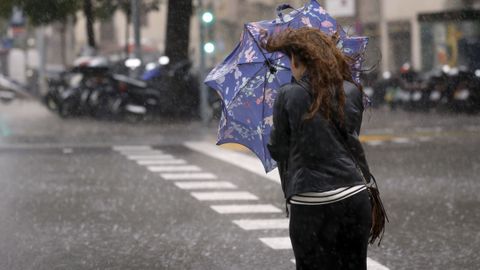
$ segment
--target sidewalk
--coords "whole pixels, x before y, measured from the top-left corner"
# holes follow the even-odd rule
[[[111,145],[124,143],[135,144],[181,144],[186,141],[206,141],[215,144],[217,133],[217,122],[212,122],[205,126],[199,121],[180,121],[168,119],[158,119],[150,122],[132,123],[117,121],[98,120],[86,117],[62,119],[55,114],[49,111],[40,103],[30,100],[17,100],[7,105],[0,105],[0,144],[23,143],[33,144],[38,143]],[[402,142],[408,140],[422,139],[443,136],[468,136],[480,134],[480,116],[446,114],[418,113],[399,111],[392,112],[387,109],[366,110],[363,123],[361,141],[373,143],[395,141]],[[227,145],[227,147],[244,151],[242,147]]]

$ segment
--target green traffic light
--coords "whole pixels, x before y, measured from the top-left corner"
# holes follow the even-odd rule
[[[202,21],[205,23],[210,23],[212,22],[214,18],[212,13],[208,11],[207,11],[202,14]]]
[[[215,50],[215,45],[211,42],[207,42],[206,44],[205,42],[204,48],[203,48],[206,53],[210,54],[214,52]]]

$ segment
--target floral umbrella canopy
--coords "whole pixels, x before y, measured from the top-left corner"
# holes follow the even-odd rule
[[[346,55],[353,57],[355,61],[351,68],[353,72],[354,80],[359,80],[359,71],[363,61],[362,57],[368,41],[367,37],[349,37],[336,22],[316,1],[312,1],[301,8],[284,15],[279,12],[291,6],[283,5],[278,7],[279,15],[277,19],[250,23],[245,24],[240,42],[229,56],[209,73],[205,80],[206,84],[216,90],[222,99],[223,113],[219,125],[217,144],[236,143],[244,145],[258,156],[267,173],[276,167],[276,163],[271,157],[266,146],[273,123],[273,104],[278,90],[282,85],[291,82],[290,64],[288,57],[280,52],[269,53],[260,47],[260,43],[264,33],[271,35],[288,28],[313,27],[331,35],[338,31],[340,38],[338,45]]]

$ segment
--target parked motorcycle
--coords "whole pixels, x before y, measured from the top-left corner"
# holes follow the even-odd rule
[[[473,113],[480,112],[480,69],[474,72],[469,70],[464,67],[453,68],[445,66],[441,69],[419,74],[414,73],[407,70],[397,75],[393,75],[388,72],[384,73],[383,78],[373,83],[371,97],[373,102],[373,106],[376,107],[384,102],[389,105],[392,110],[399,108],[412,111],[439,111],[465,113]]]

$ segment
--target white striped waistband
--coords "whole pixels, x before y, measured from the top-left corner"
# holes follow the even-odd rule
[[[366,185],[357,185],[355,186],[338,188],[338,189],[322,192],[309,192],[295,195],[290,198],[289,203],[293,204],[312,205],[318,205],[331,203],[339,201],[345,199],[354,195],[366,189]]]

